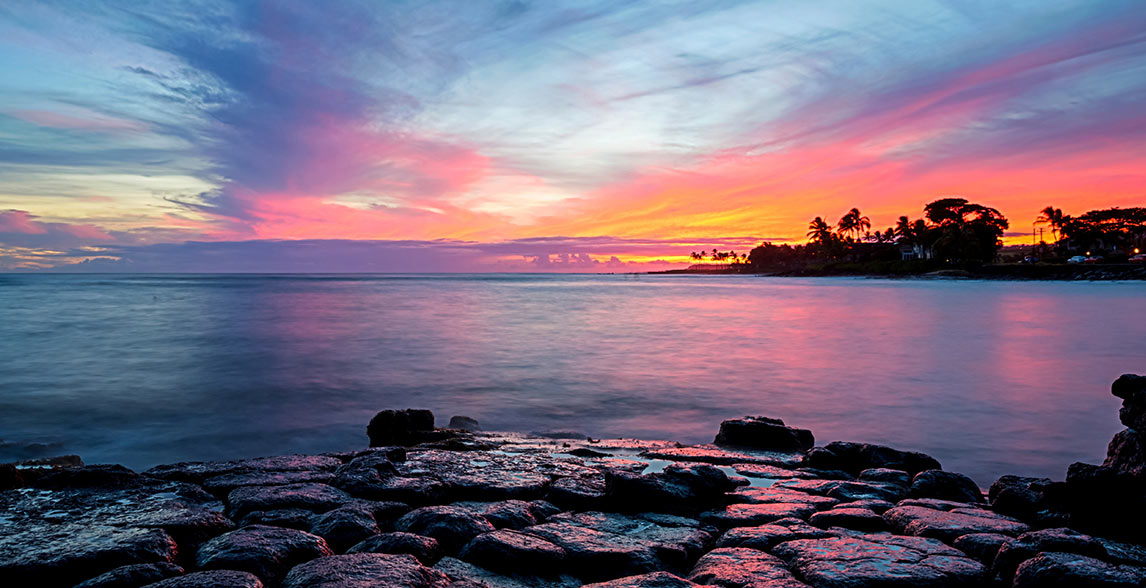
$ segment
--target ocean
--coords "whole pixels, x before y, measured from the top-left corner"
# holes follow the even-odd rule
[[[672,275],[60,275],[0,274],[0,460],[76,452],[89,463],[122,463],[137,470],[165,462],[349,449],[366,446],[365,423],[381,408],[431,408],[443,426],[453,414],[475,417],[488,430],[581,432],[594,437],[630,436],[710,443],[722,418],[765,414],[814,431],[819,444],[835,440],[867,441],[928,453],[985,486],[1004,473],[1062,478],[1071,461],[1101,462],[1109,438],[1121,428],[1109,384],[1123,372],[1146,373],[1146,292],[1142,283],[1020,282]]]

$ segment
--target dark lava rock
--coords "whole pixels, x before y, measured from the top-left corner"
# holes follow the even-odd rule
[[[122,465],[88,465],[77,467],[73,467],[51,471],[32,483],[32,487],[43,489],[87,488],[125,488],[135,486],[141,482],[140,475]]]
[[[409,453],[406,462],[398,464],[399,475],[418,478],[431,478],[442,481],[447,493],[446,498],[451,501],[494,501],[511,499],[530,500],[545,497],[553,477],[584,475],[597,472],[596,468],[587,467],[579,460],[572,458],[559,458],[546,453],[509,454],[496,451],[470,451],[416,450]]]
[[[810,449],[814,444],[812,431],[785,426],[782,420],[778,419],[758,416],[749,416],[743,418],[726,420],[721,423],[719,431],[714,441],[716,445],[747,447],[779,451],[804,450]]]
[[[930,469],[942,469],[938,461],[924,453],[900,451],[889,447],[865,443],[845,442],[836,441],[828,444],[822,448],[813,448],[805,457],[803,465],[807,467],[830,470],[834,469],[856,474],[868,469],[881,468],[902,470],[911,475]]]
[[[304,483],[279,486],[250,486],[237,488],[229,494],[227,499],[232,515],[239,516],[254,511],[263,511],[280,509],[299,508],[320,512],[331,510],[352,500],[351,496],[342,490],[325,484],[311,483]]]
[[[804,454],[800,450],[774,451],[746,448],[734,450],[709,444],[705,445],[654,448],[643,451],[639,456],[651,459],[660,459],[672,461],[705,463],[717,465],[754,464],[769,465],[789,469],[799,468]]]
[[[918,506],[898,506],[884,513],[883,517],[893,529],[902,534],[939,539],[950,543],[960,536],[973,533],[994,533],[1013,536],[1029,531],[1027,524],[987,511],[944,511]]]
[[[283,582],[283,588],[445,588],[450,582],[446,575],[439,571],[423,566],[413,556],[370,553],[358,553],[322,558],[299,565],[292,569]]]
[[[1034,520],[1039,512],[1048,509],[1045,492],[1052,483],[1050,478],[1038,478],[1004,475],[994,482],[988,490],[988,500],[993,510],[1002,514],[1019,518],[1026,521]]]
[[[958,537],[952,545],[987,566],[992,565],[999,550],[1004,544],[1016,540],[1012,537],[994,533],[973,533]]]
[[[862,508],[836,508],[831,510],[816,513],[810,516],[809,523],[819,528],[841,527],[854,530],[871,532],[872,531],[882,531],[887,529],[887,524],[883,517],[870,510]]]
[[[776,557],[754,549],[744,548],[718,548],[706,554],[699,559],[687,579],[701,585],[713,585],[728,588],[762,587],[773,588],[806,588],[805,584],[796,580],[783,561]]]
[[[402,516],[395,524],[396,530],[431,537],[437,540],[443,549],[450,554],[455,552],[479,534],[495,531],[492,524],[479,515],[463,508],[451,506],[430,506],[416,509]]]
[[[341,473],[333,480],[332,484],[357,497],[374,500],[393,500],[418,505],[423,505],[438,502],[445,499],[447,487],[442,481],[431,477],[409,477],[385,475],[370,469],[358,469]]]
[[[1034,531],[1022,534],[1016,540],[1005,543],[1000,548],[993,563],[992,570],[1005,580],[1011,579],[1016,570],[1022,562],[1033,557],[1041,552],[1056,552],[1076,554],[1096,558],[1105,558],[1107,553],[1102,543],[1093,537],[1079,533],[1067,528],[1057,528]]]
[[[364,540],[381,532],[373,513],[362,505],[354,505],[341,507],[321,515],[316,515],[309,532],[325,539],[330,548],[337,552],[343,552],[348,548]]]
[[[712,544],[713,536],[710,529],[694,519],[657,513],[643,513],[630,515],[596,512],[564,513],[550,517],[550,522],[577,526],[613,537],[614,541],[622,543],[635,541],[651,548],[661,563],[662,569],[681,570]],[[539,525],[522,530],[531,533],[544,526]],[[542,537],[564,547],[568,547],[549,537]]]
[[[671,464],[661,472],[640,475],[621,471],[606,471],[605,476],[605,493],[611,504],[621,510],[654,510],[672,512],[694,512],[708,505],[722,501],[725,493],[737,487],[720,468],[705,464]]]
[[[230,570],[214,570],[197,572],[170,578],[146,586],[146,588],[263,588],[264,584],[254,575],[246,572]]]
[[[256,525],[229,532],[209,541],[201,546],[196,557],[197,566],[202,569],[240,570],[252,573],[268,584],[275,584],[295,565],[315,558],[334,555],[321,537],[298,530]]]
[[[896,505],[886,500],[874,499],[864,499],[845,503],[838,504],[832,509],[852,509],[857,508],[866,509],[878,514],[882,514]]]
[[[297,455],[286,455],[242,460],[219,462],[186,462],[156,466],[144,472],[143,476],[201,484],[207,479],[224,475],[257,472],[319,471],[332,471],[340,465],[342,461],[329,456]]]
[[[667,572],[655,572],[646,574],[625,577],[610,581],[583,585],[585,588],[702,588],[701,586]]]
[[[237,488],[247,486],[275,486],[308,482],[327,483],[331,481],[335,475],[331,472],[324,470],[301,470],[284,472],[268,471],[257,471],[226,474],[207,478],[202,484],[205,489],[218,496],[225,496],[231,491]]]
[[[559,568],[565,558],[565,550],[549,541],[521,532],[510,530],[500,530],[479,535],[463,548],[459,556],[463,560],[473,563],[496,572],[550,575]]]
[[[814,527],[799,519],[782,519],[769,524],[752,527],[740,527],[730,529],[720,536],[716,544],[717,547],[741,547],[769,551],[778,544],[799,539],[815,539],[826,538],[836,536],[832,532]]]
[[[1079,588],[1127,588],[1143,586],[1146,581],[1146,576],[1141,568],[1113,565],[1100,560],[1076,554],[1051,552],[1041,554],[1022,563],[1016,572],[1013,583],[1014,588],[1042,588],[1046,587]]]
[[[449,588],[579,588],[583,585],[581,581],[570,575],[558,575],[534,576],[519,574],[500,574],[476,565],[451,557],[445,557],[433,567],[446,574],[452,582]]]
[[[482,430],[479,423],[476,419],[466,416],[452,416],[447,426],[448,428],[474,432]]]
[[[1141,432],[1131,429],[1125,429],[1114,436],[1108,446],[1107,456],[1102,465],[1129,474],[1141,479],[1146,473],[1146,439]]]
[[[1131,429],[1146,433],[1146,376],[1129,374],[1123,374],[1112,385],[1112,394],[1117,397],[1123,399],[1123,404],[1119,414],[1122,424]]]
[[[799,471],[767,464],[741,463],[736,463],[731,466],[737,474],[752,478],[783,479],[790,478],[801,478],[806,479],[823,478],[819,474],[820,470],[810,471]]]
[[[886,535],[868,535],[861,537],[838,537],[823,539],[790,541],[779,545],[771,552],[782,559],[807,583],[816,588],[859,587],[931,587],[978,586],[985,576],[985,567],[957,550],[932,539]]]
[[[434,415],[430,410],[407,409],[405,410],[384,410],[379,412],[373,417],[368,425],[367,432],[372,447],[391,445],[409,445],[432,440],[428,434],[434,431]]]
[[[829,498],[834,498],[844,503],[862,500],[869,500],[873,499],[894,502],[904,497],[905,489],[901,486],[893,484],[844,481],[835,484],[826,494]]]
[[[524,532],[552,543],[565,550],[567,563],[572,572],[587,579],[604,579],[630,574],[648,573],[661,568],[662,564],[653,545],[646,541],[563,522],[551,522],[527,528]]]
[[[282,527],[308,531],[311,527],[315,513],[305,509],[291,508],[293,509],[281,509],[266,511],[252,511],[239,520],[239,526],[262,525]]]
[[[404,532],[393,532],[373,536],[351,547],[346,553],[367,553],[408,554],[414,556],[424,565],[430,566],[436,563],[441,557],[441,549],[437,540],[433,538]]]
[[[611,457],[612,454],[583,447],[577,448],[567,452],[568,454],[579,457],[592,458],[600,458]]]
[[[489,504],[480,510],[479,514],[493,525],[496,529],[519,529],[542,522],[545,516],[539,517],[535,515],[536,508],[533,503],[519,500],[508,500]]]
[[[1056,504],[1061,504],[1070,513],[1070,527],[1106,536],[1132,539],[1139,542],[1146,541],[1146,502],[1143,498],[1146,493],[1146,478],[1142,478],[1116,468],[1075,462],[1068,468],[1066,483],[1061,486],[1056,484],[1047,489],[1048,500]],[[1055,496],[1051,499],[1052,490]]]
[[[0,536],[0,577],[17,586],[70,586],[118,567],[133,564],[174,562],[177,551],[176,544],[169,534],[161,529],[150,529],[74,523],[54,524],[49,523],[27,527]]]
[[[966,502],[985,502],[982,492],[970,478],[962,474],[937,470],[926,470],[915,475],[908,490],[908,496],[915,498],[931,498],[943,500]]]
[[[884,468],[870,468],[860,472],[858,478],[860,481],[867,482],[888,483],[907,487],[911,482],[911,476],[905,471],[896,469]]]
[[[826,496],[827,493],[839,486],[843,482],[834,480],[797,479],[793,480],[780,480],[774,483],[770,488],[777,489],[784,489],[822,496]]]
[[[164,562],[152,564],[138,564],[123,566],[112,570],[99,576],[78,584],[75,588],[138,588],[171,577],[182,575],[185,571],[180,566],[170,563]]]
[[[605,489],[606,485],[604,473],[592,475],[559,478],[550,485],[547,500],[571,509],[595,509],[603,506],[606,499]]]
[[[803,504],[818,509],[826,509],[835,506],[839,501],[835,499],[776,486],[770,487],[743,487],[727,494],[726,497],[730,502],[754,504],[781,503]]]
[[[720,529],[726,529],[734,527],[756,526],[769,523],[780,519],[789,518],[805,519],[817,512],[815,508],[802,503],[765,503],[763,504],[732,504],[720,510],[709,511],[701,515],[701,520]]]

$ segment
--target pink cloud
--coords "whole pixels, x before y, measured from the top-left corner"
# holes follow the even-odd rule
[[[59,129],[88,131],[110,133],[145,132],[149,129],[148,125],[140,122],[111,117],[85,111],[76,115],[46,110],[17,110],[8,112],[11,115],[39,126]]]

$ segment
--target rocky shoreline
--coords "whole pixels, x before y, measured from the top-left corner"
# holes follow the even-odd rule
[[[1146,376],[1122,375],[1112,392],[1124,400],[1120,418],[1128,428],[1114,437],[1103,465],[1072,464],[1064,482],[1004,475],[985,493],[964,475],[945,471],[931,456],[866,443],[834,442],[816,446],[812,433],[763,416],[725,420],[712,445],[686,446],[673,442],[480,432],[476,420],[456,416],[447,428],[436,428],[428,410],[381,411],[368,426],[371,448],[348,452],[164,465],[139,473],[114,465],[85,465],[75,456],[0,465],[0,585],[9,586],[109,588],[406,587],[416,588],[619,587],[670,588],[700,586],[798,588],[1013,586],[1146,586],[1146,409]]]

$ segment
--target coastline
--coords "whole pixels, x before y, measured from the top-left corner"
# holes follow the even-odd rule
[[[647,272],[647,275],[749,275],[772,277],[858,277],[896,279],[952,279],[1018,281],[1129,281],[1146,280],[1146,266],[1139,264],[1109,264],[1095,265],[1069,264],[1006,264],[982,266],[968,269],[953,268],[918,270],[912,267],[893,263],[871,264],[850,264],[843,263],[826,266],[793,268],[765,271],[728,269],[698,270],[687,269]]]
[[[857,442],[816,443],[812,432],[759,416],[725,420],[712,443],[687,447],[676,442],[483,432],[475,420],[456,416],[446,428],[436,428],[429,410],[381,411],[366,428],[371,447],[346,452],[162,465],[137,474],[121,466],[85,465],[75,456],[0,466],[0,576],[43,586],[216,586],[344,586],[495,587],[772,585],[786,587],[1043,585],[1066,578],[1076,582],[1146,582],[1146,507],[1143,503],[1144,442],[1137,431],[1146,429],[1146,377],[1126,375],[1116,380],[1111,391],[1124,402],[1120,417],[1128,428],[1114,437],[1104,465],[1072,464],[1064,482],[1004,475],[986,491],[924,454]]]

